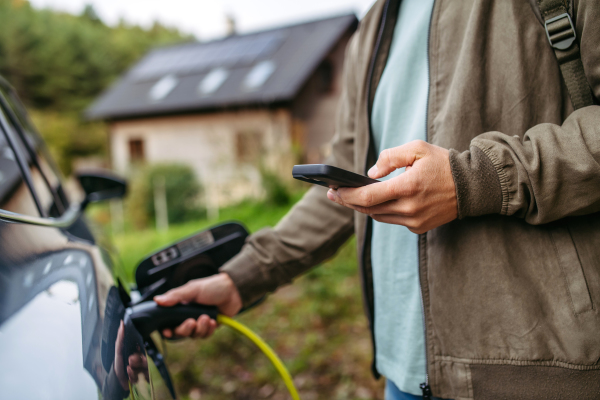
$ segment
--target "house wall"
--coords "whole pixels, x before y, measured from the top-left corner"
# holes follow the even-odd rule
[[[279,174],[282,179],[291,179],[291,170],[294,158],[291,154],[291,128],[292,124],[290,112],[285,109],[270,110],[266,109],[230,111],[196,115],[171,116],[113,122],[110,127],[112,164],[115,170],[126,175],[130,172],[132,164],[129,146],[130,140],[142,139],[144,149],[144,163],[183,163],[191,165],[205,189],[209,206],[222,206],[250,197],[260,197],[263,192],[259,167],[260,163]]]
[[[352,27],[339,41],[323,61],[329,63],[333,68],[331,89],[324,92],[321,80],[319,67],[307,81],[292,104],[292,116],[294,120],[293,131],[293,138],[295,145],[302,149],[303,163],[321,163],[329,154],[331,150],[330,142],[335,132],[335,119],[343,84],[343,68],[346,46],[356,27]]]

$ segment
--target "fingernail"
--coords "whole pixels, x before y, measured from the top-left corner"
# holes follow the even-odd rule
[[[165,300],[165,296],[163,295],[156,295],[158,296],[154,296],[153,299],[155,301],[163,301]]]
[[[369,169],[368,174],[370,176],[372,175],[376,175],[378,171],[377,165],[375,165]]]
[[[329,199],[333,201],[335,197],[334,191],[333,189],[329,189],[327,193],[328,200]]]

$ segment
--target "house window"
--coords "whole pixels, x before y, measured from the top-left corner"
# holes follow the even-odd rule
[[[255,163],[260,161],[260,154],[262,150],[262,134],[255,132],[241,132],[236,134],[235,140],[236,160],[241,163]]]
[[[153,85],[148,93],[150,100],[157,102],[165,98],[177,85],[179,81],[175,75],[170,74],[162,78]]]
[[[131,163],[140,162],[144,161],[144,143],[142,139],[129,139],[129,157]]]
[[[273,61],[269,60],[265,60],[260,62],[254,66],[246,76],[243,83],[243,87],[248,91],[256,90],[262,87],[263,85],[275,71],[276,65]]]
[[[333,89],[333,83],[334,69],[332,63],[326,60],[321,64],[317,70],[317,82],[320,93],[330,93]]]
[[[226,69],[222,68],[216,68],[209,72],[203,79],[199,85],[198,90],[203,95],[208,95],[213,93],[217,91],[225,81],[229,75],[229,73]]]

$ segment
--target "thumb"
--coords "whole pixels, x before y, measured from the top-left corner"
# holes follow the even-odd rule
[[[380,154],[376,164],[368,172],[369,177],[376,179],[386,176],[397,169],[410,166],[418,159],[422,157],[425,143],[421,141],[413,141],[401,146],[383,150]]]
[[[172,289],[168,291],[161,295],[155,296],[154,300],[158,305],[163,306],[172,306],[181,303],[189,303],[195,301],[197,293],[197,289],[193,287],[190,283],[188,283],[180,287]]]

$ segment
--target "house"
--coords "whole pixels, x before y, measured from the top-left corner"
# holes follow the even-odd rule
[[[291,169],[294,162],[319,163],[328,153],[328,143],[333,134],[336,108],[340,94],[344,54],[347,43],[357,26],[356,15],[349,14],[241,35],[234,35],[208,42],[196,42],[161,48],[151,51],[85,111],[88,119],[100,119],[109,122],[112,164],[116,171],[126,175],[134,163],[185,163],[191,165],[213,201],[221,205],[262,194],[261,169],[266,168],[279,174],[282,179],[291,179]]]

